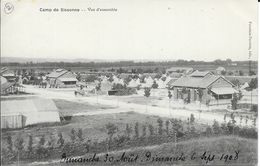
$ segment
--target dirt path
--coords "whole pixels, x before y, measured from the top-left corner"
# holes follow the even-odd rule
[[[200,123],[212,125],[214,120],[215,120],[221,123],[224,122],[224,114],[211,112],[203,112],[193,110],[181,109],[168,109],[168,105],[164,107],[160,106],[153,106],[147,105],[149,106],[139,104],[129,103],[116,100],[111,100],[102,98],[102,96],[95,96],[81,97],[76,97],[72,91],[64,91],[57,89],[46,89],[36,88],[32,86],[26,86],[25,91],[27,92],[36,94],[42,97],[54,99],[62,99],[70,101],[82,103],[87,102],[91,104],[99,104],[117,107],[112,109],[107,109],[104,111],[90,111],[90,112],[74,114],[74,116],[81,115],[90,115],[103,114],[114,113],[134,111],[135,112],[145,114],[161,116],[161,117],[176,118],[184,120],[188,119],[192,113],[195,117],[195,120]],[[247,125],[245,119],[240,123],[240,118],[236,117],[237,124],[240,124],[243,126],[250,126],[254,123],[250,120],[248,120]],[[227,116],[226,120],[227,122],[231,119]]]

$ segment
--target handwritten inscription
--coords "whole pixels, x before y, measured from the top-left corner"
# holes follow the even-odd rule
[[[61,161],[63,163],[92,163],[96,162],[113,163],[121,162],[128,163],[133,163],[140,162],[138,163],[147,162],[166,162],[170,163],[179,162],[184,162],[190,160],[190,161],[195,160],[200,160],[204,162],[207,164],[216,160],[222,161],[223,163],[230,162],[237,160],[238,160],[240,151],[238,149],[237,151],[233,151],[235,152],[231,154],[224,154],[226,153],[218,154],[213,154],[209,152],[205,151],[206,152],[200,153],[195,152],[192,154],[187,154],[181,153],[173,155],[169,154],[170,155],[164,156],[151,153],[153,152],[147,151],[146,152],[141,154],[135,153],[128,153],[124,152],[120,155],[110,154],[108,153],[104,155],[100,155],[94,154],[92,156],[86,157],[67,157],[65,153],[62,154]]]

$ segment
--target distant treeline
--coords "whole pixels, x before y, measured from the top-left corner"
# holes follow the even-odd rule
[[[70,67],[81,67],[98,68],[119,67],[140,66],[181,66],[200,65],[204,65],[225,66],[249,66],[249,61],[232,61],[231,59],[223,60],[217,59],[217,60],[209,62],[201,61],[187,60],[167,61],[160,61],[162,62],[154,61],[139,62],[131,61],[126,61],[106,62],[38,62],[40,63],[31,62],[21,63],[9,62],[2,63],[2,66],[6,66],[27,67],[40,67],[38,66],[45,67],[65,67],[63,68]],[[257,61],[251,61],[250,63],[253,68],[257,68]]]

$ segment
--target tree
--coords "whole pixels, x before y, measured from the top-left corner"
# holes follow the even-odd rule
[[[201,104],[203,95],[203,90],[200,88],[198,88],[198,92],[200,104]]]
[[[126,77],[124,80],[124,84],[128,85],[129,83],[132,79],[130,76]]]
[[[252,78],[249,84],[249,87],[252,91],[252,89],[257,89],[258,87],[258,79],[256,78]]]
[[[147,99],[146,100],[146,113],[147,111],[147,106],[148,102],[147,104],[148,97],[149,97],[151,93],[150,94],[151,88],[147,88],[147,86],[144,90],[144,95]]]
[[[108,142],[109,148],[112,140],[113,135],[116,133],[117,129],[117,127],[112,123],[108,123],[107,125],[106,123],[106,127],[105,125],[107,132],[107,133],[109,137],[109,144]]]
[[[82,142],[84,140],[83,136],[83,132],[81,128],[79,129],[78,130],[77,136],[79,140],[80,141]]]
[[[221,129],[218,122],[215,120],[214,121],[212,126],[213,132],[215,135],[219,135],[221,133]]]
[[[206,136],[210,137],[208,136],[212,135],[212,130],[210,126],[207,126],[206,131]]]
[[[239,80],[237,79],[232,79],[231,82],[232,83],[237,87],[240,87],[241,84]]]
[[[18,137],[17,138],[15,144],[15,146],[18,151],[19,152],[23,150],[24,148],[24,144],[23,146],[24,142],[24,139],[20,136]]]
[[[101,82],[100,82],[96,85],[95,90],[96,88],[97,101],[98,104],[98,93],[101,89]]]
[[[149,124],[148,128],[149,128],[150,135],[153,136],[154,134],[154,129],[153,125]]]
[[[139,123],[137,121],[135,124],[135,129],[134,127],[135,133],[135,137],[138,138],[139,138]]]
[[[243,76],[244,74],[245,73],[241,70],[238,71],[238,72],[240,76]]]
[[[226,75],[226,71],[224,70],[222,70],[221,73],[221,75]]]
[[[162,130],[163,126],[163,122],[161,118],[159,118],[157,119],[158,127],[158,134],[161,135],[163,134],[163,128]]]
[[[170,91],[171,90],[168,90],[168,94],[169,102],[169,111],[171,116],[170,106],[170,102],[171,102],[172,95]]]
[[[73,143],[76,139],[76,132],[74,128],[72,128],[70,132],[70,138]]]
[[[7,137],[7,147],[10,152],[13,152],[13,141],[11,136],[9,134]]]
[[[108,80],[108,81],[112,83],[114,80],[112,76],[110,76]]]
[[[142,127],[143,135],[141,136],[146,137],[146,133],[147,135],[146,131],[146,127],[147,129],[146,125],[143,125]]]
[[[233,99],[231,101],[231,105],[233,110],[236,110],[237,108],[238,98],[236,93],[233,94]]]
[[[24,141],[22,137],[20,136],[16,139],[15,146],[17,150],[18,158],[17,156],[18,163],[19,165],[20,155],[21,152],[24,148],[24,144],[23,146]]]
[[[193,114],[191,114],[190,117],[190,122],[192,125],[195,121],[195,118]]]
[[[127,139],[128,137],[129,139],[132,132],[132,128],[128,125],[130,124],[126,124],[126,129],[125,129],[127,137]]]
[[[249,72],[249,76],[256,75],[256,73],[254,71],[250,70]]]
[[[59,133],[58,135],[58,139],[57,144],[59,144],[59,147],[62,147],[64,145],[65,139],[64,141],[62,133]]]
[[[155,80],[154,79],[152,86],[153,89],[157,89],[159,85],[157,84]]]
[[[29,154],[32,154],[33,150],[33,140],[32,135],[29,135],[29,138],[27,150],[28,150]]]
[[[169,135],[169,125],[170,121],[168,120],[165,121],[166,130],[166,134]]]
[[[40,139],[39,144],[40,146],[44,146],[45,142],[46,142],[45,137],[43,134]]]

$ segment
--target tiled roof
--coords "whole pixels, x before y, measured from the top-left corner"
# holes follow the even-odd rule
[[[210,85],[215,81],[221,77],[222,76],[208,75],[205,77],[196,77],[184,76],[180,78],[173,82],[170,86],[180,87],[184,87],[201,88],[206,88]]]

